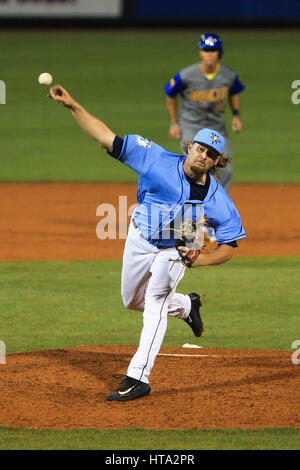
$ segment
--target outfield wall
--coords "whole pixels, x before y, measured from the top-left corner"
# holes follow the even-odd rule
[[[0,16],[12,18],[17,17],[30,18],[34,17],[51,18],[95,18],[119,18],[123,13],[123,0],[37,0],[1,0],[0,5]]]
[[[207,27],[216,25],[224,27],[285,26],[300,26],[300,2],[296,0],[287,0],[283,2],[279,0],[242,0],[238,2],[234,0],[214,0],[214,2],[201,2],[194,0],[185,3],[179,0],[121,0],[0,0],[0,24],[2,28],[8,26],[36,26],[41,27],[49,25],[66,27],[79,25],[88,26],[119,26],[126,27],[130,26],[153,27],[157,26],[170,27],[178,26]]]
[[[167,18],[185,18],[190,19],[196,17],[200,19],[206,18],[223,20],[234,19],[254,21],[260,19],[264,19],[268,21],[274,19],[292,19],[296,17],[300,18],[300,4],[298,0],[287,0],[283,2],[280,0],[264,0],[260,1],[254,0],[225,0],[215,0],[212,2],[200,2],[197,0],[190,0],[186,3],[181,0],[150,0],[136,0],[136,15],[141,18],[154,18],[158,19]]]

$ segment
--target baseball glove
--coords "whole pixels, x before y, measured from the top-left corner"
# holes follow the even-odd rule
[[[192,220],[185,220],[182,224],[181,228],[178,234],[178,238],[175,238],[176,248],[179,254],[180,260],[185,267],[191,268],[201,252],[199,244],[197,241],[197,227],[196,223]],[[178,247],[185,247],[187,250],[184,251]]]

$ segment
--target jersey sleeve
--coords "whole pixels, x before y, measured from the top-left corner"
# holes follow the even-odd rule
[[[228,196],[223,202],[221,210],[220,219],[223,221],[215,227],[215,237],[218,245],[227,244],[246,237],[246,234],[242,225],[241,219],[239,214],[231,199]]]
[[[161,153],[165,151],[163,148],[148,139],[138,135],[127,135],[124,139],[122,149],[117,159],[123,163],[134,171],[140,176],[145,175],[153,164],[160,158]]]
[[[179,72],[174,77],[170,79],[170,80],[165,86],[165,91],[168,96],[173,97],[174,97],[179,93],[185,88],[185,85]]]
[[[108,149],[107,152],[107,153],[113,157],[113,158],[118,159],[121,153],[124,142],[124,141],[121,137],[117,136],[116,136],[113,142],[113,148],[111,153]]]
[[[233,95],[241,93],[245,88],[245,87],[241,81],[239,79],[238,75],[235,75],[234,81],[233,82],[230,88],[229,93],[230,96]]]

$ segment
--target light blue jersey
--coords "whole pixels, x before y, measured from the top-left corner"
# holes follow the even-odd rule
[[[203,201],[195,200],[190,201],[190,184],[184,172],[183,167],[186,156],[175,154],[170,152],[157,144],[137,135],[127,135],[124,140],[123,147],[118,159],[133,170],[139,175],[137,196],[138,206],[135,212],[134,218],[144,238],[154,245],[160,247],[166,247],[175,246],[173,224],[183,213],[183,218],[192,218],[197,223],[201,217],[205,225],[213,228],[215,232],[215,237],[218,244],[228,243],[245,237],[246,235],[242,225],[240,216],[230,197],[210,173],[210,184],[208,192]]]

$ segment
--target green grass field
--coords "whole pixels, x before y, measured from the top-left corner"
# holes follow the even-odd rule
[[[2,286],[0,294],[2,327],[0,337],[6,344],[8,353],[98,344],[138,344],[143,315],[123,308],[120,292],[121,261],[103,261],[99,262],[75,261],[71,262],[36,262],[0,263]],[[299,258],[235,258],[228,264],[217,267],[209,267],[188,271],[178,288],[184,293],[196,291],[205,294],[203,312],[206,322],[206,333],[201,340],[202,347],[214,347],[287,350],[295,338],[296,332],[300,330],[300,308],[298,300],[298,288],[300,281]],[[168,328],[163,345],[180,347],[191,339],[189,330],[183,322],[170,318]]]
[[[7,88],[7,104],[1,106],[1,181],[53,181],[122,182],[137,181],[134,173],[111,158],[80,130],[68,111],[47,99],[48,88],[38,85],[37,78],[41,72],[51,72],[55,82],[66,87],[78,101],[120,135],[138,133],[175,152],[179,152],[179,144],[168,137],[168,116],[165,105],[164,84],[180,69],[198,60],[197,42],[202,31],[182,30],[161,32],[141,31],[99,31],[83,32],[0,32],[2,42],[0,79],[5,81]],[[0,263],[0,340],[5,341],[8,353],[102,344],[138,344],[143,316],[123,308],[120,293],[120,276],[121,262],[79,262],[38,262]],[[242,118],[245,130],[239,135],[230,134],[235,161],[234,183],[300,183],[299,107],[291,103],[291,83],[300,78],[300,64],[297,59],[300,42],[300,32],[225,31],[221,32],[225,50],[223,63],[235,69],[247,89],[242,95]],[[189,271],[180,285],[181,292],[199,291],[207,296],[203,311],[206,322],[206,333],[201,340],[203,347],[252,348],[288,350],[294,340],[300,339],[299,272],[300,258],[238,258],[223,266]],[[226,430],[155,431],[134,429],[120,430],[55,431],[0,427],[0,449],[268,449],[299,449],[299,429],[258,429],[254,431]],[[163,346],[180,346],[191,339],[190,333],[183,322],[171,318]],[[230,113],[227,108],[226,121],[230,131]]]
[[[55,81],[63,85],[90,111],[102,119],[119,135],[137,133],[147,137],[175,152],[179,151],[179,143],[168,138],[168,116],[165,105],[164,84],[180,69],[198,60],[198,48],[199,31],[178,30],[173,32],[113,31],[66,33],[61,32],[25,33],[2,32],[1,77],[7,84],[7,104],[1,107],[2,116],[1,125],[3,135],[1,157],[1,181],[136,181],[135,174],[115,161],[80,131],[68,111],[47,100],[48,87],[41,87],[36,80],[40,72],[47,71],[52,73]],[[300,63],[296,59],[300,44],[300,33],[247,31],[238,33],[230,32],[222,33],[225,51],[223,62],[236,70],[248,89],[242,94],[242,116],[245,130],[239,135],[230,135],[235,159],[235,182],[269,182],[292,183],[300,182],[300,169],[298,131],[299,107],[291,103],[291,83],[300,77]],[[230,113],[228,109],[226,120],[230,125]]]
[[[41,430],[5,428],[0,428],[0,449],[23,450],[113,450],[119,449],[124,450],[230,450],[263,450],[267,449],[298,450],[299,446],[300,431],[296,429],[261,429],[252,431],[230,430],[204,430],[154,431],[141,429],[125,430],[99,430],[93,429],[89,430],[67,431]]]

